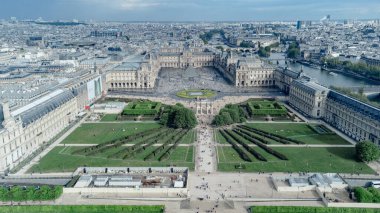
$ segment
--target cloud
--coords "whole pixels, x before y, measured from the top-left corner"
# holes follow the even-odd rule
[[[153,7],[160,6],[161,4],[160,2],[152,0],[121,0],[120,5],[122,9],[127,10],[141,9]]]
[[[181,0],[79,0],[87,4],[91,4],[96,6],[112,8],[112,9],[127,10],[135,10],[144,9],[162,6],[169,6],[172,4],[181,3]]]
[[[333,18],[379,18],[380,4],[380,0],[280,0],[32,0],[0,0],[0,18],[14,16],[26,18],[35,18],[40,17],[54,19],[70,19],[74,18],[86,20],[88,19],[103,20],[129,20],[191,21],[249,20],[280,20],[313,19],[318,20],[327,14],[331,14]]]

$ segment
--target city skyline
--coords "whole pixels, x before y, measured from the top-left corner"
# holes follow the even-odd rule
[[[372,0],[356,1],[342,1],[344,0],[332,1],[323,0],[317,2],[313,1],[289,0],[285,1],[275,0],[239,0],[235,1],[219,0],[188,0],[184,1],[172,0],[90,0],[38,0],[34,1],[18,0],[13,1],[9,0],[4,0],[0,9],[0,18],[5,19],[12,17],[16,17],[20,19],[36,19],[40,17],[46,20],[67,20],[76,19],[80,20],[109,21],[205,21],[263,21],[282,20],[286,21],[303,20],[318,20],[329,14],[335,19],[370,19],[379,18],[380,2]]]

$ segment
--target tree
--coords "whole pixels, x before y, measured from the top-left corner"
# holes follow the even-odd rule
[[[290,58],[296,58],[300,55],[300,51],[299,44],[296,42],[294,42],[290,44],[287,51],[287,57]]]
[[[35,188],[33,186],[29,186],[28,188],[27,186],[26,193],[26,200],[34,200],[35,198]]]
[[[167,125],[174,128],[182,128],[191,129],[195,127],[197,123],[197,121],[194,112],[191,110],[186,108],[179,105],[175,105],[177,106],[173,106],[168,115],[168,120]]]
[[[15,186],[11,188],[12,195],[12,199],[15,201],[20,201],[25,200],[26,197],[23,189],[19,186]]]
[[[223,118],[224,122],[226,125],[230,125],[230,124],[234,123],[233,119],[232,119],[230,114],[227,112],[221,112],[221,114]]]
[[[300,53],[299,49],[290,49],[289,51],[288,49],[287,56],[289,58],[295,58],[300,55]]]
[[[0,199],[1,201],[5,201],[9,200],[8,195],[8,190],[9,192],[8,188],[4,187],[1,186],[0,189]]]
[[[217,46],[216,49],[218,49],[222,51],[223,52],[224,52],[224,48],[221,46]]]
[[[355,187],[354,193],[356,198],[358,202],[365,203],[372,203],[373,199],[373,197],[372,193],[368,191],[362,187],[357,187],[356,189]]]
[[[169,115],[168,113],[163,113],[160,119],[159,123],[162,125],[168,125]]]
[[[41,196],[41,200],[48,200],[50,198],[49,195],[49,191],[51,190],[49,186],[43,186],[40,188]]]
[[[270,47],[264,47],[266,48],[260,47],[258,53],[259,56],[262,57],[269,57],[270,55]]]
[[[55,192],[54,197],[55,198],[57,198],[61,196],[63,192],[63,187],[61,186],[55,186],[54,190],[55,188],[54,194]]]
[[[225,125],[224,120],[222,115],[216,115],[213,121],[213,124],[217,126],[221,126]]]
[[[239,46],[243,48],[252,48],[256,45],[251,41],[242,41]]]
[[[358,159],[362,161],[367,163],[378,159],[380,156],[380,151],[378,147],[373,143],[369,141],[363,141],[365,142],[360,142],[356,144],[356,154]]]

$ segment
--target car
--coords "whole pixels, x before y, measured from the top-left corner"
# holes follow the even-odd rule
[[[380,181],[371,181],[370,184],[370,186],[378,189],[380,188]]]

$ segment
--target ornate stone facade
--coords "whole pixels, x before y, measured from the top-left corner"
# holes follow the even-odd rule
[[[324,118],[324,120],[333,126],[345,133],[345,134],[358,141],[368,140],[380,146],[380,109],[374,107],[359,101],[347,96],[334,91],[330,91],[327,98],[326,105],[326,112]]]
[[[291,106],[292,106],[301,112],[313,118],[322,118],[324,115],[326,98],[329,91],[329,89],[307,79],[299,79],[301,80],[296,80],[291,83],[290,91],[289,96],[289,102]]]
[[[291,85],[289,97],[289,101],[290,105],[307,116],[314,118],[320,118],[324,120],[328,123],[356,141],[362,141],[366,140],[371,141],[380,146],[380,109],[374,107],[350,97],[322,86],[313,82],[305,80],[295,80]]]
[[[2,103],[2,111],[4,120],[2,124],[3,128],[0,129],[0,174],[10,169],[11,169],[31,154],[42,145],[47,142],[68,126],[70,122],[74,120],[78,112],[77,103],[76,98],[72,92],[68,90],[57,90],[48,95],[41,98],[21,108],[11,112],[7,103]]]
[[[107,84],[109,90],[140,89],[145,89],[154,88],[158,73],[161,68],[170,68],[185,69],[188,67],[215,67],[221,74],[232,82],[236,87],[264,87],[275,86],[275,80],[274,73],[275,67],[264,62],[257,58],[234,57],[232,53],[219,52],[211,51],[207,49],[196,47],[187,47],[183,48],[163,48],[157,53],[153,52],[145,56],[141,59],[130,60],[115,68],[107,74]]]

